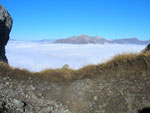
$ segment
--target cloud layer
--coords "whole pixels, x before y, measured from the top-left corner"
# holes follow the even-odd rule
[[[18,67],[23,69],[27,69],[31,71],[40,71],[44,69],[51,68],[60,68],[65,64],[69,64],[70,67],[74,69],[78,69],[86,65],[91,64],[96,64],[104,62],[113,57],[114,55],[122,53],[138,52],[142,50],[145,46],[146,45],[130,45],[124,44],[126,45],[116,44],[95,45],[93,44],[81,45],[65,44],[61,44],[43,43],[35,42],[15,41],[10,41],[7,46],[6,48],[7,54],[7,56],[9,60],[9,64],[14,67]]]

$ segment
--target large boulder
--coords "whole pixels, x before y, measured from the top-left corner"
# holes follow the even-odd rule
[[[6,9],[0,4],[0,61],[8,62],[7,57],[5,55],[5,47],[9,39],[9,35],[11,30],[13,21],[12,18]]]

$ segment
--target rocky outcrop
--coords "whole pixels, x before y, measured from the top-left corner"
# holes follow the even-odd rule
[[[5,47],[9,39],[9,35],[12,27],[12,23],[13,21],[10,15],[6,9],[0,4],[0,61],[8,62],[7,57],[5,55]]]
[[[148,44],[142,52],[146,53],[144,52],[150,52],[150,44]]]

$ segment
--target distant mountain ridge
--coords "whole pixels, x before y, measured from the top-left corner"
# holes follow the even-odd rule
[[[97,36],[92,36],[84,35],[83,33],[83,35],[68,37],[70,38],[56,40],[54,43],[60,43],[75,44],[91,44],[89,43],[94,44],[103,44],[108,42],[109,41],[101,37]]]
[[[133,44],[144,45],[148,45],[150,42],[150,40],[140,40],[136,38],[130,38],[116,39],[112,40],[114,39],[106,39],[102,37],[98,36],[91,36],[83,34],[82,35],[69,37],[64,39],[57,39],[59,40],[50,39],[36,40],[28,41],[26,42],[31,42],[46,43],[53,43],[68,44],[103,44],[107,43],[114,44]],[[15,42],[19,40],[11,39],[10,38],[9,42]],[[22,39],[21,41],[23,41]]]
[[[71,44],[102,44],[109,43],[124,44],[145,44],[145,45],[150,43],[150,40],[144,40],[146,41],[139,40],[136,38],[126,38],[122,39],[108,40],[104,38],[97,36],[92,36],[81,34],[83,35],[69,37],[65,39],[59,39],[55,41],[54,42],[54,43],[58,43]]]
[[[136,38],[126,38],[122,39],[118,39],[112,40],[112,43],[127,44],[149,44],[150,42],[150,40],[144,40],[146,41],[139,40]]]

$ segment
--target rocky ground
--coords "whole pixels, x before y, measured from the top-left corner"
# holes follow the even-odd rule
[[[63,104],[52,97],[50,89],[59,90],[56,84],[41,83],[40,82],[30,78],[29,77],[27,81],[20,81],[13,79],[9,77],[0,77],[0,111],[6,113],[46,113],[70,113],[70,112],[65,105],[64,107]]]
[[[137,57],[127,61],[126,63],[123,59],[118,65],[116,62],[112,64],[113,66],[108,67],[104,69],[99,65],[95,66],[94,68],[82,69],[79,71],[73,73],[73,76],[78,76],[84,72],[87,76],[81,77],[76,78],[68,80],[51,80],[44,77],[38,75],[38,73],[31,74],[31,73],[20,70],[19,71],[14,69],[10,70],[7,66],[0,66],[0,113],[138,113],[138,111],[142,109],[150,106],[150,56],[139,56]],[[19,74],[15,76],[18,72]]]

